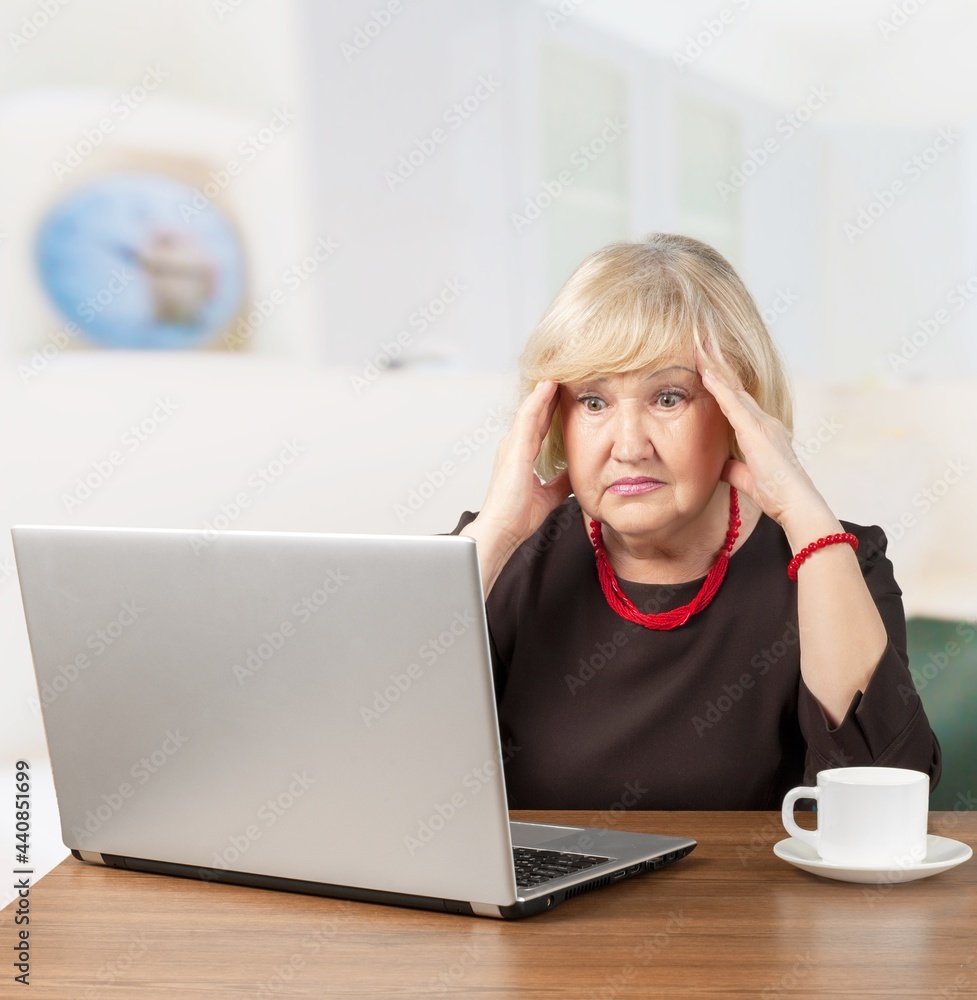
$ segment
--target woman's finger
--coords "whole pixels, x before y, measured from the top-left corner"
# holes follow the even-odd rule
[[[551,381],[539,382],[533,392],[540,391],[540,406],[537,424],[537,428],[541,437],[545,435],[549,428],[555,411],[559,401],[558,383]]]
[[[703,384],[714,397],[735,431],[747,430],[751,420],[754,427],[766,414],[753,397],[741,387],[734,387],[724,381],[712,369],[704,368],[701,374]]]
[[[509,428],[502,439],[496,452],[492,481],[500,481],[513,472],[520,477],[533,466],[546,430],[540,430],[546,413],[546,388],[538,385],[522,402],[516,410]]]
[[[556,506],[569,496],[571,488],[568,470],[564,470],[555,477],[549,480],[541,487],[542,491],[546,494],[554,507]]]
[[[741,492],[758,501],[758,496],[755,479],[747,464],[735,459],[728,459],[719,478]]]
[[[537,384],[516,410],[510,434],[522,444],[538,448],[549,427],[558,400],[557,383],[550,381],[545,381]]]

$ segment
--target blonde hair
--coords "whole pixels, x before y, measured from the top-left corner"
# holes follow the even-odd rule
[[[792,434],[792,403],[784,366],[753,299],[728,261],[709,245],[682,235],[655,233],[638,242],[616,242],[599,249],[584,260],[562,286],[531,335],[520,358],[520,401],[542,380],[574,384],[594,377],[641,370],[666,358],[701,352],[703,345],[722,356],[763,410],[779,419]],[[535,466],[546,480],[567,467],[558,408]],[[734,442],[730,449],[741,459]]]

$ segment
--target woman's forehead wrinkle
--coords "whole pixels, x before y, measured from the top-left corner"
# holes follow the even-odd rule
[[[646,381],[671,371],[678,370],[684,371],[694,375],[697,373],[694,370],[684,365],[674,364],[657,370],[646,375],[643,380]],[[592,379],[584,380],[584,384],[591,382],[596,383],[606,383],[611,378],[616,376],[597,376]]]
[[[694,375],[695,371],[687,366],[683,365],[675,364],[657,370],[649,374],[645,378],[646,381],[671,371],[679,370],[687,372]]]

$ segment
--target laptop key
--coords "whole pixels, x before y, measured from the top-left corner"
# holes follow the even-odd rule
[[[606,857],[527,848],[514,848],[514,864],[518,888],[532,888],[546,882],[580,872],[611,860]]]

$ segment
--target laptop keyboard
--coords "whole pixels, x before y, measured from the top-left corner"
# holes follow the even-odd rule
[[[588,869],[611,860],[606,857],[561,852],[522,847],[513,848],[517,888],[523,889],[533,888],[551,880]]]

